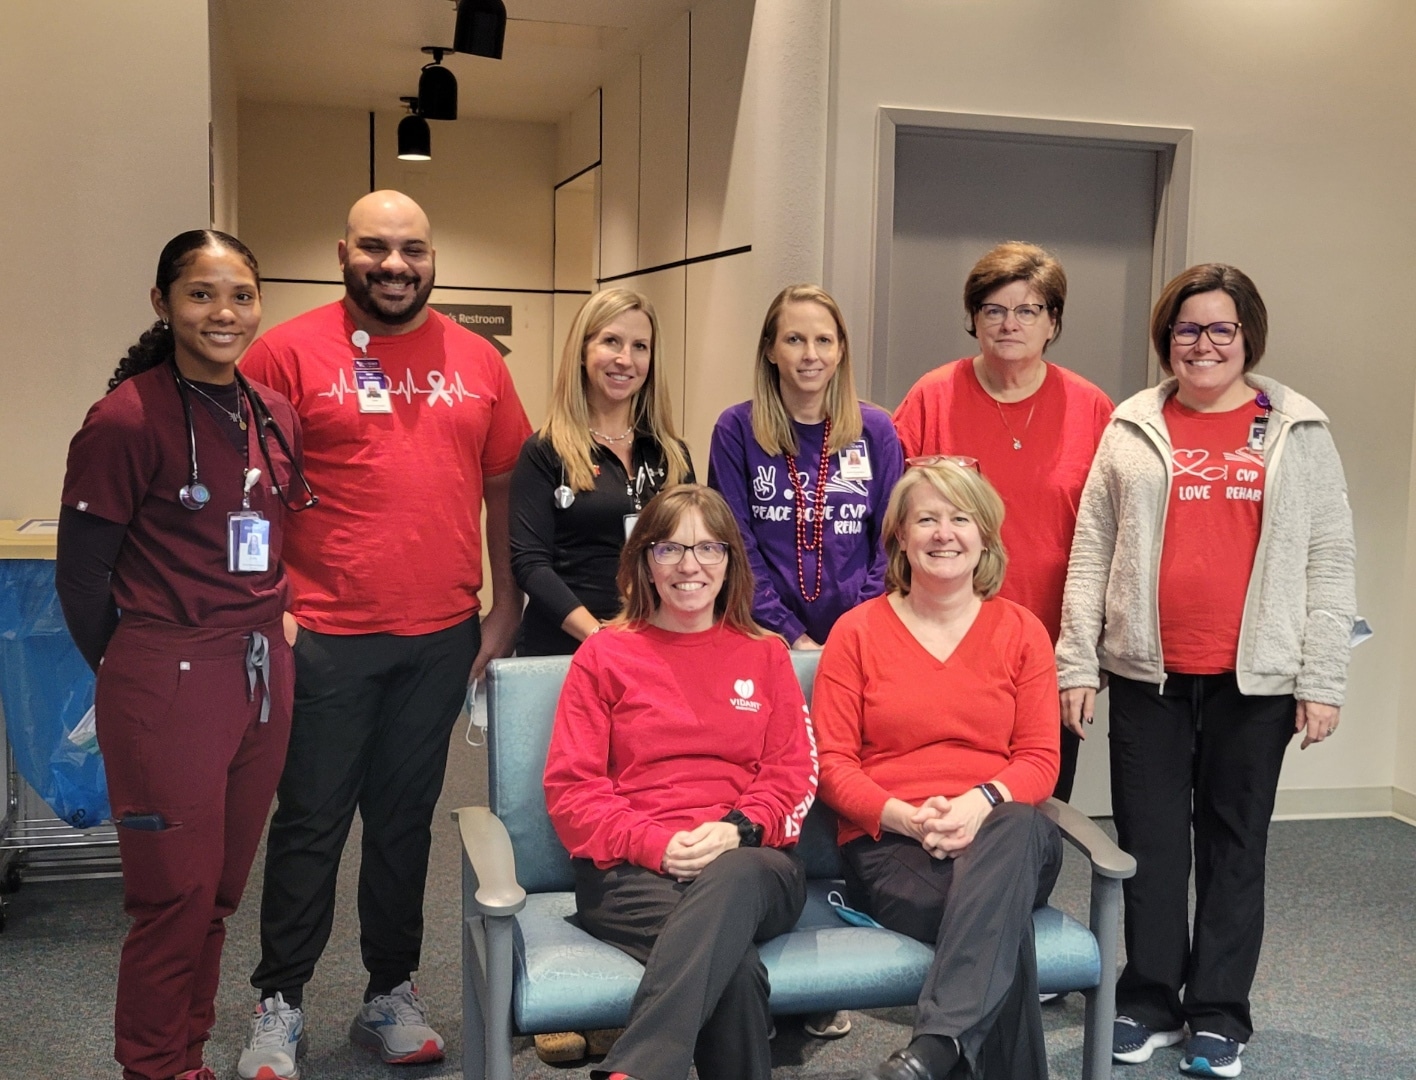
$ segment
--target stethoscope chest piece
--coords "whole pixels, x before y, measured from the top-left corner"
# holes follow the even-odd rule
[[[210,502],[211,496],[209,490],[206,485],[198,481],[194,481],[182,487],[178,494],[179,500],[183,506],[189,510],[196,511],[202,509]]]
[[[553,490],[553,501],[555,506],[561,510],[566,510],[575,502],[575,493],[569,486],[564,483]]]

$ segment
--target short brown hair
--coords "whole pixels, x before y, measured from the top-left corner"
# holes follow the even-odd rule
[[[977,262],[966,279],[964,290],[964,304],[968,319],[967,332],[976,337],[975,316],[990,294],[1015,281],[1025,282],[1039,293],[1055,324],[1055,329],[1048,346],[1060,336],[1067,289],[1066,276],[1061,264],[1054,256],[1037,245],[1020,241],[1008,241],[994,247]]]
[[[899,538],[908,510],[909,497],[916,487],[926,483],[956,507],[971,516],[979,528],[983,551],[973,573],[973,591],[983,599],[990,599],[1002,588],[1007,564],[1007,555],[1001,539],[1001,529],[1005,512],[1003,501],[993,486],[979,473],[947,459],[930,464],[908,467],[892,491],[882,524],[887,557],[887,589],[908,595],[911,584],[911,568]]]
[[[1151,322],[1151,338],[1162,367],[1167,374],[1171,373],[1170,354],[1170,337],[1171,329],[1185,300],[1192,296],[1213,291],[1222,291],[1232,298],[1242,330],[1245,352],[1244,370],[1248,371],[1258,364],[1266,348],[1267,326],[1266,307],[1253,281],[1238,268],[1225,264],[1207,263],[1193,266],[1173,278],[1164,288],[1154,307]]]
[[[758,638],[766,633],[752,618],[754,581],[739,528],[727,503],[717,491],[699,484],[678,484],[665,489],[648,502],[622,551],[616,580],[623,601],[618,621],[633,626],[646,625],[661,602],[648,566],[651,545],[670,539],[688,510],[697,509],[708,533],[729,546],[724,582],[715,600],[714,615],[731,628]]]

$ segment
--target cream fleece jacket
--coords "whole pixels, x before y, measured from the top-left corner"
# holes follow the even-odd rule
[[[1265,445],[1266,481],[1259,540],[1242,616],[1236,674],[1240,692],[1253,695],[1293,694],[1300,700],[1339,706],[1344,702],[1350,635],[1355,616],[1355,542],[1342,465],[1323,413],[1310,400],[1275,381],[1249,373],[1245,381],[1270,397],[1272,413]],[[1171,478],[1171,446],[1161,407],[1177,386],[1174,377],[1121,403],[1102,439],[1082,495],[1064,595],[1061,634],[1056,647],[1060,688],[1099,687],[1101,669],[1138,681],[1164,685],[1165,671],[1159,636],[1158,579]],[[1226,558],[1226,538],[1214,537],[1214,559]]]

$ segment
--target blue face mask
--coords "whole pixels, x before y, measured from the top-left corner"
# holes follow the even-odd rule
[[[861,927],[885,929],[881,924],[868,915],[846,905],[842,896],[839,892],[833,891],[827,894],[827,900],[839,917],[848,924]]]

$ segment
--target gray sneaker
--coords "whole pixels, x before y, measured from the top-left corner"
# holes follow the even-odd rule
[[[362,1006],[351,1024],[350,1037],[352,1041],[377,1051],[384,1062],[394,1064],[428,1063],[442,1060],[444,1056],[444,1039],[427,1023],[427,1011],[413,983],[405,981],[388,994],[376,997]]]
[[[306,1051],[302,1009],[286,1004],[280,992],[258,1004],[252,1022],[251,1035],[239,1058],[237,1071],[242,1080],[300,1080],[298,1060]]]

